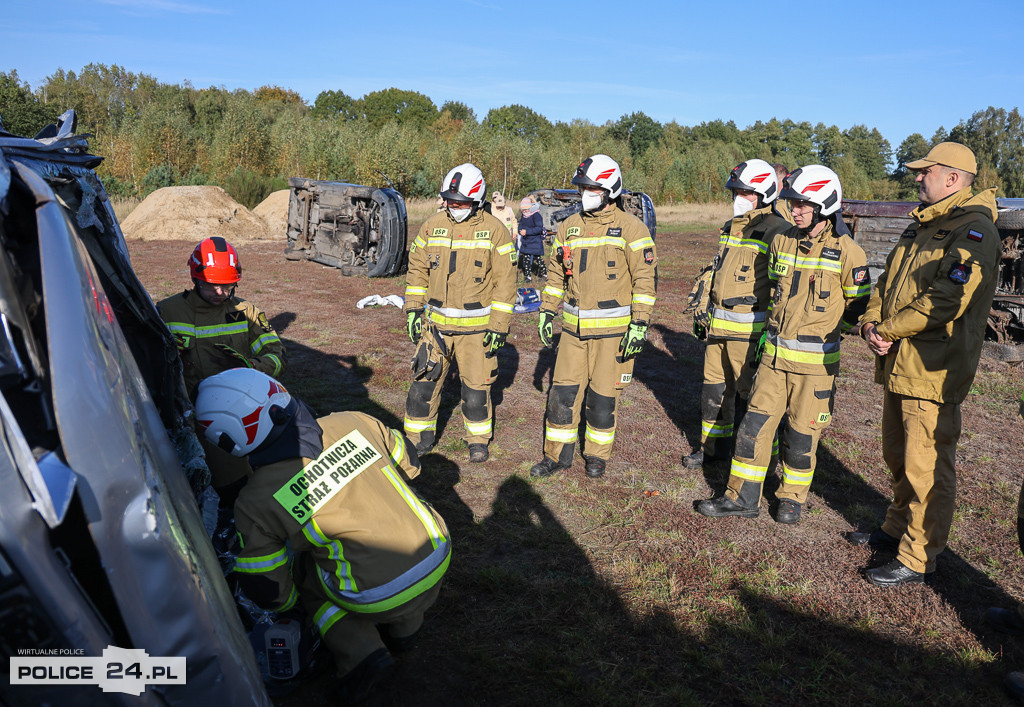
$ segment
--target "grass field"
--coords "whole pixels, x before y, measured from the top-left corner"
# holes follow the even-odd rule
[[[442,400],[438,448],[426,458],[415,488],[445,516],[456,548],[441,596],[427,618],[420,646],[400,660],[397,674],[370,703],[384,705],[766,705],[784,703],[835,705],[988,705],[1008,703],[1000,684],[1005,672],[1024,667],[1024,641],[992,631],[982,619],[987,605],[1010,607],[1024,595],[1021,561],[1014,526],[1024,425],[1015,416],[1024,373],[1004,363],[983,359],[973,391],[963,406],[963,432],[958,449],[958,503],[949,548],[940,558],[934,584],[888,590],[871,587],[858,572],[885,559],[846,544],[842,533],[876,526],[888,505],[889,483],[880,448],[881,389],[872,382],[873,360],[859,339],[845,341],[833,425],[824,433],[810,499],[798,527],[777,525],[769,514],[778,480],[770,477],[760,518],[713,520],[694,513],[693,503],[723,490],[726,469],[686,470],[679,461],[698,442],[702,344],[691,336],[691,317],[681,314],[692,277],[714,252],[718,235],[713,230],[659,234],[660,284],[649,348],[641,356],[620,404],[614,456],[603,479],[588,480],[578,459],[574,469],[537,481],[527,471],[540,458],[544,408],[555,355],[540,349],[534,314],[516,315],[494,389],[496,430],[489,463],[469,465],[463,443],[457,379],[449,380]],[[367,294],[402,294],[405,280],[345,278],[335,269],[283,259],[283,243],[261,241],[239,245],[246,270],[238,292],[266,311],[289,348],[285,384],[321,412],[361,409],[400,429],[413,349],[405,337],[403,315],[395,307],[356,310],[353,303]],[[181,261],[191,242],[129,242],[138,276],[157,300],[187,286],[186,275],[165,265]],[[306,707],[333,704],[324,678],[278,703]]]

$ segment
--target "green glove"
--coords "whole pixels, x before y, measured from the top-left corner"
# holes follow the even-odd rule
[[[710,314],[705,310],[704,312],[694,314],[693,323],[693,332],[695,337],[699,340],[706,340],[708,335],[708,330],[710,326]]]
[[[619,349],[621,353],[621,358],[624,362],[632,359],[641,353],[646,343],[648,326],[647,322],[639,321],[631,322],[620,343]]]
[[[755,364],[760,361],[764,351],[766,343],[767,337],[767,330],[763,331],[759,340],[756,347],[753,361]]]
[[[545,310],[540,312],[538,329],[540,340],[544,349],[550,349],[553,345],[553,324],[554,314]]]
[[[214,344],[215,348],[224,354],[235,363],[235,367],[253,368],[251,361],[245,356],[225,344],[218,343]]]
[[[410,339],[413,344],[417,343],[421,337],[422,333],[422,310],[412,310],[407,312],[407,332]]]
[[[485,333],[483,341],[484,347],[488,349],[484,357],[489,358],[494,357],[499,349],[506,344],[507,337],[507,333],[494,332],[489,330]]]

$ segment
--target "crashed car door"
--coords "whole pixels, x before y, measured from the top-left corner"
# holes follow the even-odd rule
[[[270,705],[255,660],[176,455],[88,254],[66,213],[45,181],[27,166],[14,162],[14,171],[35,197],[48,352],[53,383],[52,397],[62,449],[68,466],[75,471],[79,497],[98,556],[132,645],[121,648],[144,649],[150,656],[187,657],[187,676],[185,685],[150,686],[144,696],[157,701],[156,692],[175,704]]]

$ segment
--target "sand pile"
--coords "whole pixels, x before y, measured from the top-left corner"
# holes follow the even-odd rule
[[[284,238],[287,234],[287,223],[290,189],[283,189],[272,193],[253,209],[252,213],[262,219],[267,224],[267,232],[270,237],[279,237]]]
[[[208,237],[220,236],[231,242],[268,238],[267,227],[265,222],[229,196],[222,188],[215,186],[182,186],[161,188],[153,192],[133,210],[121,225],[126,238],[145,240],[175,240],[198,241]]]

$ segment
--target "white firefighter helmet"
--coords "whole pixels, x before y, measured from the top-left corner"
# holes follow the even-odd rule
[[[776,199],[779,193],[778,178],[774,169],[769,163],[760,159],[751,159],[736,166],[731,172],[725,188],[729,190],[740,189],[754,192],[759,195],[760,203],[765,204],[770,203]]]
[[[444,178],[439,195],[442,199],[474,203],[478,206],[482,205],[486,192],[486,185],[481,170],[471,163],[464,163],[450,170]]]
[[[596,154],[581,162],[571,183],[579,187],[594,186],[602,188],[608,192],[608,199],[616,199],[622,192],[622,182],[621,171],[618,163],[607,155],[601,154]]]
[[[809,165],[798,169],[787,176],[783,181],[783,187],[780,193],[780,198],[810,202],[820,207],[819,212],[821,216],[829,216],[839,211],[842,205],[842,187],[838,176],[834,171],[823,165]]]
[[[199,384],[195,407],[197,420],[207,440],[212,444],[237,457],[248,455],[267,439],[275,425],[273,414],[276,407],[285,412],[293,398],[283,386],[267,374],[253,369],[238,368],[228,370],[207,378]]]

